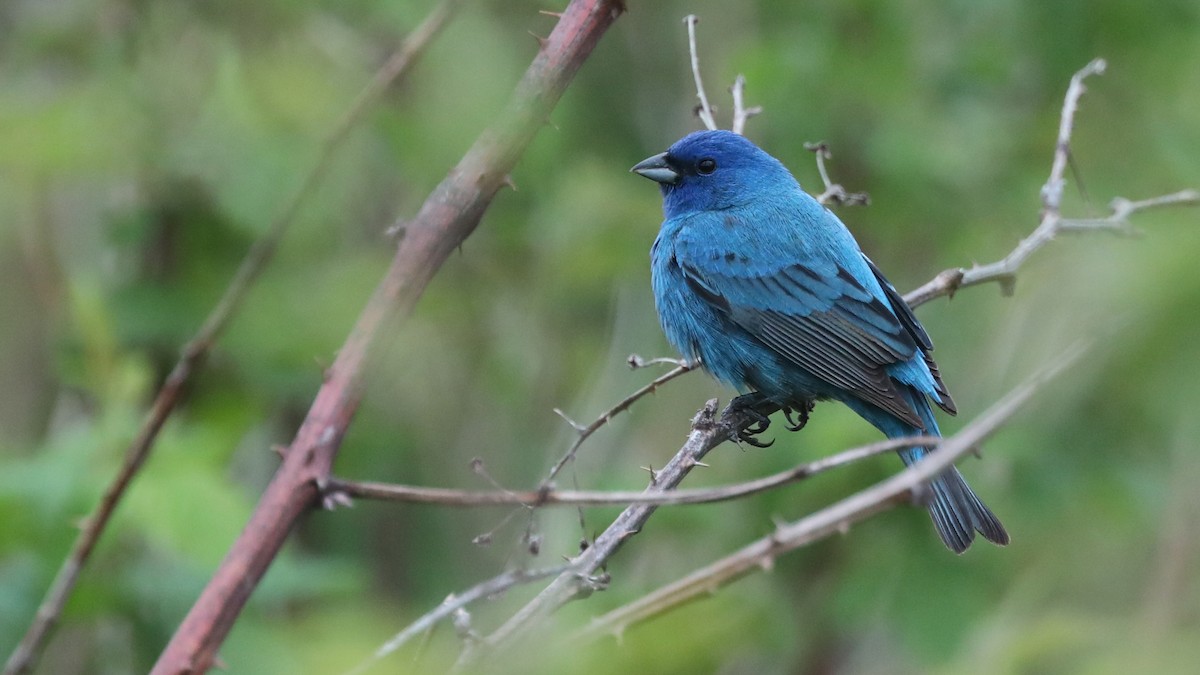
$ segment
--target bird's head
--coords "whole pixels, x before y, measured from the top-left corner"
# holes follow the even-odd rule
[[[718,130],[694,132],[680,139],[665,152],[652,156],[632,167],[631,171],[659,183],[663,194],[665,211],[668,217],[699,211],[723,210],[754,202],[782,190],[795,190],[798,186],[788,170],[777,160],[742,136],[729,131]]]

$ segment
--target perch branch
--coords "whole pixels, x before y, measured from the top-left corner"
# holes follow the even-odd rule
[[[331,168],[333,156],[347,136],[361,120],[365,111],[385,89],[406,73],[449,19],[462,0],[443,0],[407,38],[379,70],[321,142],[316,160],[260,239],[251,247],[217,304],[182,350],[180,357],[161,386],[142,425],[127,450],[119,471],[84,524],[46,594],[27,632],[6,664],[4,675],[15,675],[32,670],[96,544],[129,486],[149,456],[159,432],[182,398],[184,388],[193,373],[201,367],[216,341],[241,305],[250,287],[269,262],[283,237],[297,216],[303,203]]]
[[[459,659],[458,668],[465,667],[477,661],[485,650],[519,639],[544,618],[570,600],[590,591],[583,582],[594,574],[630,537],[635,536],[657,509],[658,504],[636,504],[626,508],[588,548],[572,559],[568,571],[561,574],[547,587],[492,634],[473,646],[469,644]],[[717,418],[717,399],[711,399],[696,415],[686,442],[664,467],[653,472],[646,492],[652,494],[673,491],[692,469],[700,464],[703,458],[711,449],[734,437],[737,431],[757,421],[747,409],[727,409]]]
[[[919,436],[899,439],[891,439],[853,448],[758,479],[713,488],[679,489],[668,492],[640,491],[595,491],[546,489],[531,491],[468,491],[339,479],[334,477],[327,484],[327,490],[340,492],[349,497],[406,503],[415,503],[457,507],[473,507],[503,505],[522,505],[532,507],[559,505],[590,506],[625,506],[634,504],[671,505],[703,504],[732,500],[771,490],[807,479],[823,472],[869,458],[885,452],[920,446],[936,446],[943,441],[939,437]]]
[[[773,535],[735,554],[740,565],[751,549],[761,559],[772,559],[779,554],[854,523],[895,504],[974,447],[1003,423],[1045,382],[1073,363],[1084,349],[1076,345],[1049,367],[1013,392],[957,435],[948,440],[919,463],[881,483],[778,531]],[[629,537],[636,534],[657,508],[652,505],[635,505],[628,508],[597,538],[594,544],[571,561],[570,567],[491,635],[465,649],[458,663],[460,669],[476,662],[484,651],[519,642],[537,624],[560,607],[588,590],[580,581],[600,568]],[[697,415],[686,443],[664,468],[656,473],[647,492],[672,491],[708,451],[732,437],[733,431],[753,422],[742,412],[732,413],[728,408],[719,421],[715,417],[716,401],[711,399]],[[736,566],[737,573],[727,577],[731,581],[752,568],[757,562],[747,567]]]
[[[361,398],[365,370],[378,349],[381,335],[408,314],[442,263],[472,233],[495,194],[505,184],[507,176],[601,36],[623,10],[618,0],[572,0],[517,86],[513,96],[454,169],[429,196],[416,216],[400,229],[402,235],[390,268],[363,310],[339,352],[271,483],[267,486],[249,522],[159,658],[153,674],[200,673],[211,667],[216,651],[253,590],[300,517],[314,505]]]
[[[594,637],[604,634],[619,634],[629,626],[669,610],[729,583],[757,569],[769,569],[780,554],[811,543],[836,533],[848,531],[851,526],[887,509],[913,501],[921,488],[994,433],[1044,385],[1077,362],[1087,350],[1085,343],[1077,343],[1031,378],[1016,388],[955,435],[944,440],[940,447],[910,467],[891,477],[795,522],[779,526],[772,534],[756,541],[738,551],[653,592],[596,619],[577,636]]]

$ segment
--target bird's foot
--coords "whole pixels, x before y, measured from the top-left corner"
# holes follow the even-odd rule
[[[774,444],[773,440],[764,442],[758,439],[761,434],[767,431],[770,426],[769,414],[781,409],[779,405],[758,392],[752,392],[734,398],[723,413],[723,417],[732,427],[733,437],[736,442],[744,442],[755,447],[766,448]]]

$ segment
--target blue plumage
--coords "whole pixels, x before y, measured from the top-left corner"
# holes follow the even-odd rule
[[[741,391],[754,390],[780,406],[804,409],[805,401],[823,399],[840,400],[891,438],[928,433],[940,435],[929,401],[952,414],[956,411],[931,355],[932,341],[900,296],[862,251],[849,231],[835,215],[802,190],[785,166],[743,137],[728,131],[701,131],[682,138],[666,152],[639,163],[632,170],[661,184],[666,217],[651,252],[653,288],[661,323],[669,341],[689,359],[700,358],[709,373]],[[1006,544],[1009,537],[996,517],[978,499],[953,467],[933,482],[929,509],[940,536],[949,548],[962,553],[971,543],[977,530],[994,543]],[[913,463],[926,451],[919,448],[899,453],[906,463]]]

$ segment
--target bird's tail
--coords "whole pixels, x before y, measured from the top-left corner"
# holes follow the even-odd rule
[[[928,509],[940,537],[946,546],[957,553],[963,553],[974,541],[976,530],[989,541],[1001,545],[1009,544],[1009,536],[997,517],[975,494],[955,467],[951,467],[930,483],[931,494]],[[907,398],[926,426],[924,432],[873,406],[865,405],[856,401],[848,404],[890,438],[896,438],[921,434],[941,435],[926,396],[910,390]],[[913,464],[929,452],[928,448],[914,448],[898,452],[907,466]]]
[[[964,552],[971,544],[977,531],[990,541],[1000,545],[1008,545],[1009,536],[999,520],[971,489],[960,472],[953,466],[930,483],[932,498],[927,507],[940,537],[948,548],[958,553]],[[940,436],[940,432],[928,401],[924,395],[915,392],[909,398],[924,423],[928,433]],[[915,448],[899,452],[906,465],[911,465],[926,454],[926,448]],[[912,430],[903,435],[911,435],[917,430]]]
[[[957,553],[962,553],[970,546],[977,530],[988,540],[1001,545],[1009,544],[1009,537],[1003,526],[995,515],[974,493],[956,468],[952,467],[929,484],[932,494],[928,509],[940,537],[946,546]],[[900,452],[906,464],[911,464],[925,454],[921,449]]]

